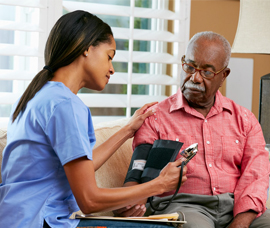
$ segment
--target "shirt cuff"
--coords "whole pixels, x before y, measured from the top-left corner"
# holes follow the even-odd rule
[[[256,218],[262,215],[266,210],[266,208],[264,204],[262,207],[262,203],[257,199],[252,199],[251,197],[247,196],[244,197],[237,200],[239,201],[235,203],[233,212],[234,214],[234,218],[237,214],[241,213],[246,212],[250,210],[252,210],[258,213]]]

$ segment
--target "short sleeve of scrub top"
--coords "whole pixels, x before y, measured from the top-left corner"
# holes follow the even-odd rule
[[[86,155],[88,159],[92,160],[92,150],[95,143],[95,137],[90,111],[87,107],[83,105],[73,101],[71,99],[67,99],[58,104],[55,108],[50,118],[46,127],[45,132],[47,135],[55,152],[63,165],[73,160]]]

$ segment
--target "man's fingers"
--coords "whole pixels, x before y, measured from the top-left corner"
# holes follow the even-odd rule
[[[122,213],[121,212],[121,216],[126,217],[133,217],[142,216],[145,212],[146,210],[144,205],[134,205],[134,206],[127,210]]]
[[[136,210],[132,215],[134,217],[140,217],[144,215],[146,210],[145,206],[142,207],[141,205],[140,209]]]
[[[116,212],[120,214],[130,209],[130,207],[128,206],[126,207],[125,207],[115,210],[118,211]]]

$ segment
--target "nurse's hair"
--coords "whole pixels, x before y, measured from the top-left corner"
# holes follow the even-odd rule
[[[44,85],[53,78],[54,72],[60,68],[68,65],[85,52],[91,46],[97,46],[101,43],[110,43],[113,35],[112,31],[109,25],[96,16],[86,11],[78,10],[64,15],[58,20],[52,29],[47,40],[45,50],[45,66],[33,79],[23,94],[13,114],[12,121],[14,122],[18,115],[25,110],[27,104]]]

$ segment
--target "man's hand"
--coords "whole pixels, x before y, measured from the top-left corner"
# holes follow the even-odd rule
[[[143,216],[146,210],[145,203],[146,205],[147,199],[145,199],[138,202],[134,205],[130,205],[113,211],[114,215],[114,216],[121,217],[139,217]],[[123,187],[133,186],[139,184],[136,182],[128,182],[124,184]]]
[[[257,212],[251,211],[252,210],[245,212],[237,214],[235,218],[233,220],[229,227],[230,228],[249,228],[250,225],[256,217],[257,216]]]
[[[146,208],[144,204],[137,204],[133,206],[129,206],[118,209],[113,211],[114,215],[118,217],[139,217],[143,216],[146,210]]]

